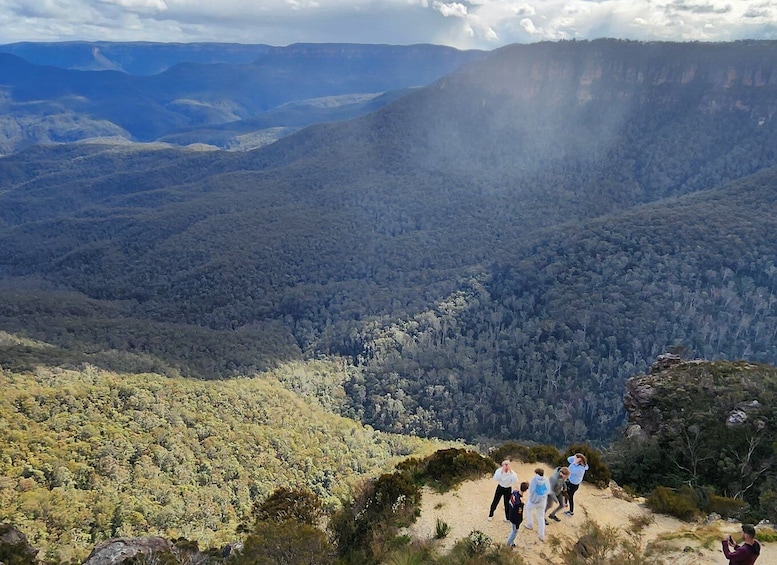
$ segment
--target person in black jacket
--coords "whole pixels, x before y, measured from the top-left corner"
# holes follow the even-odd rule
[[[529,489],[529,482],[522,482],[519,487],[519,490],[512,491],[510,499],[509,521],[511,522],[511,532],[507,540],[507,545],[510,547],[515,547],[514,541],[516,537],[519,527],[523,520],[524,503],[523,498],[524,493]]]

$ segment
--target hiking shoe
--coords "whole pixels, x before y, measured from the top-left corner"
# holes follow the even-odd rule
[[[559,522],[561,521],[558,517],[554,515],[553,515],[548,516],[553,520],[557,522]]]
[[[574,516],[574,513],[569,511],[566,511],[564,514],[568,516]]]

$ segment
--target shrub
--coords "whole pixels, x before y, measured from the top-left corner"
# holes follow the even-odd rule
[[[263,565],[296,564],[303,563],[311,565],[329,565],[335,562],[335,551],[324,532],[308,524],[301,523],[294,520],[289,520],[284,522],[272,521],[258,523],[255,531],[245,539],[243,550],[229,561],[235,565]]]
[[[650,551],[644,546],[642,531],[647,524],[641,521],[632,521],[630,528],[625,530],[614,526],[602,526],[587,518],[577,532],[575,538],[564,536],[552,536],[549,545],[552,552],[560,557],[560,563],[571,565],[593,564],[602,565],[623,565],[627,563],[633,565],[653,565],[664,562],[649,555]]]
[[[410,525],[416,518],[416,514],[420,501],[420,491],[407,472],[397,472],[390,474],[385,474],[372,481],[366,483],[357,490],[351,503],[344,503],[342,507],[333,517],[330,523],[341,556],[351,563],[377,563],[384,553],[392,549],[391,545],[399,527]]]
[[[472,555],[481,555],[486,553],[493,543],[491,538],[480,530],[473,530],[469,535],[467,539],[469,552]]]
[[[426,471],[426,467],[428,458],[424,459],[416,457],[411,457],[402,461],[395,466],[397,470],[409,473],[413,480],[417,484],[423,484]]]
[[[423,475],[423,480],[441,491],[449,490],[464,480],[479,478],[485,473],[491,473],[495,467],[494,461],[473,451],[460,448],[448,448],[450,449],[439,450],[427,458]]]
[[[529,446],[515,442],[507,442],[502,444],[490,452],[490,456],[494,459],[495,464],[505,459],[515,460],[519,460],[525,463],[543,462],[553,467],[561,464],[563,460],[560,453],[556,447],[549,445],[533,445]]]
[[[271,521],[280,522],[290,520],[313,525],[318,524],[324,515],[323,506],[318,496],[307,490],[299,489],[279,488],[263,501],[255,503],[252,512],[257,522]]]
[[[649,508],[655,512],[674,516],[680,519],[688,521],[698,518],[700,513],[699,509],[697,505],[697,500],[692,489],[685,487],[679,491],[675,491],[667,487],[661,486],[657,486],[647,499],[646,503]]]
[[[761,493],[759,499],[760,507],[766,511],[766,518],[773,523],[777,523],[777,490],[771,489],[764,489]]]
[[[611,478],[611,474],[609,469],[602,459],[600,452],[594,448],[586,444],[572,444],[565,452],[563,459],[566,465],[568,457],[577,453],[585,454],[589,468],[586,472],[584,480],[593,484],[601,488],[605,488],[609,485]]]
[[[757,529],[756,538],[760,541],[766,543],[770,543],[777,542],[777,531],[770,527],[758,527]]]
[[[741,499],[737,499],[716,495],[711,493],[707,495],[707,506],[703,509],[709,513],[715,512],[725,518],[737,517],[746,504]]]
[[[385,565],[429,565],[433,563],[438,563],[438,558],[435,544],[431,543],[427,540],[411,540],[406,546],[396,549],[386,556],[382,563]]]
[[[451,528],[449,524],[445,522],[439,517],[436,519],[435,536],[436,539],[443,539],[449,535]]]

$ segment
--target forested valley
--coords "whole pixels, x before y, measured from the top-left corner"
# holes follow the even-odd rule
[[[735,42],[715,45],[626,42],[609,40],[510,46],[471,58],[469,64],[366,115],[335,123],[319,123],[252,152],[201,151],[111,140],[32,146],[0,159],[0,500],[6,517],[42,538],[81,550],[101,538],[163,531],[212,543],[251,529],[245,520],[279,486],[299,486],[301,481],[329,509],[341,508],[341,550],[364,551],[379,525],[358,524],[359,504],[370,505],[376,483],[406,502],[407,519],[417,501],[417,487],[402,473],[376,480],[359,498],[357,486],[410,455],[421,455],[460,439],[484,452],[506,441],[526,443],[555,464],[569,448],[605,451],[619,477],[631,483],[736,497],[736,507],[758,519],[774,506],[773,370],[757,363],[777,364],[777,42]],[[659,390],[656,405],[674,415],[682,402],[693,408],[686,420],[659,422],[639,447],[617,442],[624,430],[635,429],[623,407],[628,378],[646,374],[659,353],[720,363],[684,363]],[[737,433],[719,419],[739,409],[751,451],[716,443]],[[482,455],[460,455],[481,475],[492,462]],[[723,382],[707,413],[696,397]],[[669,454],[675,466],[666,471],[658,454]],[[357,488],[353,514],[346,498]],[[413,457],[404,471],[424,465]],[[746,383],[726,396],[731,383]]]
[[[578,438],[605,443],[623,422],[623,380],[646,369],[659,353],[675,347],[690,356],[773,361],[775,331],[773,213],[777,141],[774,111],[774,42],[742,42],[714,45],[644,43],[604,40],[505,47],[360,119],[313,126],[260,150],[237,154],[96,143],[35,147],[0,159],[0,327],[13,334],[53,345],[46,349],[4,344],[4,366],[25,371],[42,362],[77,367],[83,361],[108,370],[213,379],[254,374],[290,360],[332,356],[352,364],[341,413],[383,430],[474,441],[517,438],[564,443]]]

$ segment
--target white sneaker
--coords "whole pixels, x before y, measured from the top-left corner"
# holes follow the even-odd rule
[[[530,525],[524,525],[525,529],[531,530],[534,528]]]
[[[489,515],[488,520],[490,523],[493,519],[493,517],[491,516],[490,517]]]

